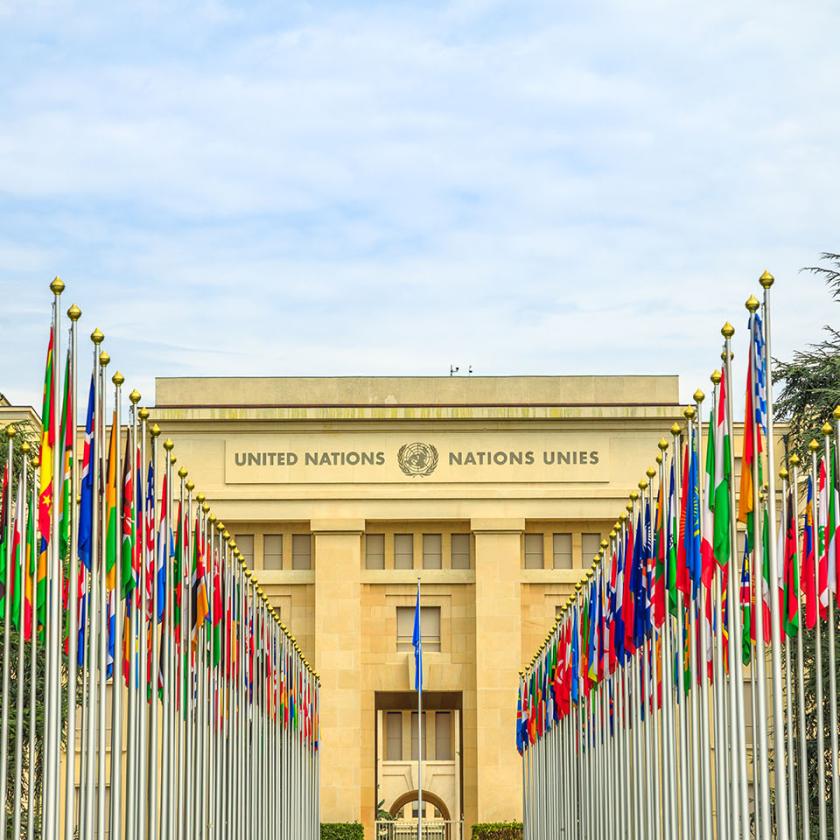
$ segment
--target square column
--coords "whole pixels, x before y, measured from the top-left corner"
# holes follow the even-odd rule
[[[476,696],[476,769],[477,797],[475,818],[476,822],[493,822],[522,818],[521,768],[513,738],[499,738],[499,732],[513,732],[518,675],[521,667],[521,548],[525,519],[472,519],[472,530],[475,534]]]
[[[311,530],[314,536],[315,606],[315,669],[321,678],[320,741],[321,761],[320,800],[321,822],[352,822],[361,820],[362,761],[361,620],[361,549],[364,520],[311,520]]]

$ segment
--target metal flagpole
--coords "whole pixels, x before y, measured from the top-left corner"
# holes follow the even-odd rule
[[[726,782],[726,762],[729,749],[727,725],[727,714],[725,686],[722,613],[721,573],[717,557],[714,557],[715,567],[713,575],[713,599],[712,620],[716,629],[713,633],[714,641],[713,664],[714,672],[714,724],[715,778],[714,791],[715,797],[717,834],[718,840],[728,837],[730,827],[727,817],[729,810],[728,803],[730,791]],[[714,427],[718,424],[719,386],[722,376],[716,369],[711,376],[713,387],[712,414]],[[723,459],[725,453],[715,451],[715,459]],[[712,486],[706,490],[714,498],[716,487]],[[707,446],[717,446],[711,439]],[[713,522],[713,534],[711,538],[714,546],[714,519]],[[716,481],[714,474],[711,481]]]
[[[27,840],[34,840],[36,787],[35,759],[36,747],[35,743],[38,669],[36,590],[37,560],[37,541],[33,540],[33,555],[29,572],[30,576],[30,654],[29,673],[30,683],[29,706],[29,731],[28,754],[27,790]],[[37,497],[39,457],[36,455],[33,460],[33,469],[30,515],[37,520]],[[34,521],[31,527],[33,534],[37,534]]]
[[[423,749],[422,693],[423,689],[422,658],[422,627],[420,606],[421,600],[421,584],[420,577],[418,577],[417,586],[417,609],[418,613],[417,621],[421,628],[420,637],[414,644],[417,644],[416,669],[420,672],[415,675],[418,703],[418,813],[417,834],[418,840],[422,840],[423,806],[422,790],[423,786],[423,775],[422,771]]]
[[[121,453],[121,387],[124,381],[123,375],[118,371],[111,377],[115,388],[115,465],[114,471],[116,488],[115,505],[116,510],[114,574],[114,641],[113,650],[110,772],[110,782],[109,801],[110,805],[109,836],[114,836],[121,831],[122,757],[122,682],[121,675],[122,665],[123,611],[121,561],[122,535],[121,521],[123,495]]]
[[[97,454],[100,464],[100,495],[96,503],[99,509],[99,528],[98,532],[99,548],[98,586],[100,603],[98,652],[99,656],[98,706],[99,712],[97,720],[98,729],[97,736],[98,745],[97,760],[97,840],[104,840],[105,834],[106,754],[106,725],[107,707],[106,694],[108,645],[106,572],[107,522],[104,485],[107,480],[107,460],[105,450],[105,408],[107,400],[105,381],[105,370],[110,361],[110,355],[105,351],[101,351],[99,357],[99,395],[100,403],[97,409],[101,434],[102,445]]]
[[[790,641],[787,631],[784,635],[785,667],[785,699],[786,769],[788,780],[788,832],[791,837],[796,837],[796,802],[795,763],[793,741],[794,714],[793,709],[791,666],[790,659]],[[785,556],[785,547],[787,543],[787,529],[789,514],[796,516],[796,510],[790,511],[788,507],[788,471],[783,465],[779,472],[782,480],[781,513],[780,526],[779,532],[781,543],[779,555],[783,563]],[[779,577],[780,591],[784,592],[784,573]],[[782,610],[787,610],[785,605]]]
[[[64,840],[72,840],[75,831],[76,819],[75,794],[76,734],[77,672],[78,620],[78,531],[77,506],[78,482],[76,416],[77,394],[77,322],[81,315],[81,309],[73,303],[67,312],[70,323],[70,374],[67,420],[72,442],[70,469],[70,486],[68,509],[63,514],[68,517],[70,555],[68,583],[69,595],[69,624],[67,709],[67,741],[65,775]]]
[[[18,593],[19,604],[18,611],[18,635],[16,677],[15,734],[15,768],[13,816],[14,820],[13,837],[19,839],[21,826],[21,810],[23,726],[24,689],[25,617],[25,586],[24,588],[27,538],[27,476],[30,446],[25,440],[22,446],[23,459],[19,481],[19,490],[16,505],[16,527],[19,531],[17,536],[20,555],[20,565],[15,559],[15,586]],[[13,607],[11,600],[11,592],[6,589],[6,608],[9,612]],[[5,656],[9,657],[11,645],[5,644]],[[11,493],[11,482],[8,489]]]
[[[175,651],[176,664],[173,683],[175,701],[174,706],[175,710],[174,719],[176,733],[177,751],[176,779],[177,791],[176,797],[177,821],[175,828],[175,837],[182,840],[183,836],[183,815],[180,810],[184,798],[187,760],[185,755],[186,741],[185,722],[184,718],[186,710],[184,691],[188,660],[187,652],[189,645],[185,630],[186,606],[190,599],[188,582],[189,577],[186,571],[190,565],[188,528],[186,524],[189,520],[187,511],[186,484],[187,470],[183,466],[179,468],[180,490],[179,521],[177,530],[179,545],[177,550],[181,555],[180,580],[173,580],[173,586],[179,586],[181,591],[180,604],[180,625],[178,629],[180,640],[180,648]],[[173,636],[175,631],[173,615]]]
[[[135,593],[133,588],[128,597],[127,615],[129,615],[129,637],[126,644],[128,693],[128,739],[126,757],[126,799],[124,836],[129,840],[134,840],[136,825],[135,814],[137,805],[138,779],[139,764],[137,760],[138,752],[138,701],[135,668],[135,643],[140,618],[138,607],[139,592]],[[134,509],[139,488],[134,486],[137,480],[138,404],[141,396],[135,388],[129,395],[131,408],[130,447],[126,447],[130,454],[130,460],[127,468],[129,475],[133,477],[130,483],[133,496],[131,500],[133,515],[129,525],[129,535],[131,554],[131,575],[134,576],[134,559],[139,556],[140,548],[138,541],[138,525],[141,515],[139,510]],[[139,581],[132,580],[134,584],[139,585]]]
[[[163,624],[161,638],[163,678],[162,745],[161,761],[162,767],[161,792],[160,833],[163,840],[173,840],[171,833],[172,789],[172,652],[173,645],[172,630],[172,611],[174,585],[170,555],[171,551],[170,536],[172,529],[172,518],[174,489],[173,478],[173,467],[178,458],[172,450],[175,444],[167,437],[163,445],[166,452],[165,467],[167,485],[166,510],[162,512],[161,518],[166,517],[166,529],[163,535],[163,549],[161,553],[161,562],[165,568],[166,585],[163,594]]]
[[[63,462],[59,404],[60,384],[60,326],[59,299],[64,287],[63,281],[57,276],[49,286],[54,295],[53,318],[53,333],[54,337],[50,426],[55,440],[51,478],[50,529],[48,548],[47,605],[48,611],[47,634],[47,736],[45,770],[45,808],[43,825],[48,837],[56,837],[58,833],[58,807],[60,791],[59,768],[59,729],[61,717],[60,686],[60,650],[62,629],[60,619],[62,584],[62,567],[57,536],[58,501],[60,490],[58,466]],[[5,753],[2,762],[2,783],[5,791],[6,773]],[[3,715],[3,742],[5,746],[7,715]],[[0,837],[5,833],[5,812],[0,825]],[[7,691],[4,667],[4,696]]]
[[[729,633],[728,640],[730,671],[730,713],[731,717],[730,734],[731,779],[737,788],[732,797],[732,837],[750,837],[750,829],[747,784],[745,730],[743,668],[740,663],[741,622],[738,574],[735,569],[738,553],[736,513],[737,509],[734,482],[734,446],[730,444],[727,468],[729,477],[730,539],[730,569],[727,592]],[[728,322],[720,329],[725,340],[724,349],[725,381],[731,389],[732,377],[732,364],[731,339],[735,331],[733,326]],[[726,428],[730,441],[734,443],[732,400],[728,397],[726,401]]]
[[[139,409],[140,426],[140,466],[138,496],[143,509],[142,519],[143,527],[138,529],[140,570],[139,574],[138,625],[139,639],[138,740],[138,786],[136,815],[137,837],[141,840],[146,840],[147,812],[149,797],[148,762],[149,755],[147,726],[151,705],[147,670],[148,664],[148,618],[151,605],[148,596],[148,565],[151,550],[147,540],[152,525],[147,520],[147,477],[146,448],[147,444],[149,409],[144,407]],[[141,521],[139,511],[136,520]],[[154,496],[154,485],[150,491]]]
[[[193,742],[193,718],[194,704],[193,687],[194,681],[192,643],[192,594],[193,556],[198,547],[195,543],[196,531],[194,517],[200,519],[200,505],[204,498],[204,493],[197,494],[197,504],[194,513],[193,504],[193,496],[194,484],[190,479],[185,486],[188,491],[185,521],[186,537],[186,555],[182,572],[182,625],[181,636],[183,671],[183,687],[182,691],[184,708],[183,714],[184,726],[183,759],[184,771],[183,790],[184,804],[183,813],[180,818],[180,824],[186,838],[191,836],[192,791],[194,768],[192,756]]]
[[[97,671],[99,634],[97,618],[100,607],[99,600],[100,590],[98,582],[99,544],[97,537],[99,530],[99,504],[101,472],[99,465],[104,437],[100,434],[101,404],[101,377],[99,369],[99,348],[105,337],[97,327],[90,336],[93,347],[93,364],[94,406],[92,430],[92,455],[88,468],[91,472],[92,482],[90,550],[90,567],[86,576],[87,591],[85,644],[87,648],[85,675],[86,690],[82,705],[85,710],[85,773],[82,824],[87,837],[94,837],[94,799],[98,780],[97,767],[97,746],[98,716],[105,711],[100,710],[97,679]]]
[[[805,630],[802,608],[800,604],[800,620],[796,640],[797,651],[796,670],[796,682],[798,715],[797,726],[798,724],[800,792],[801,837],[805,840],[810,840],[810,822],[808,810],[808,773],[804,687],[804,666],[803,637]],[[797,552],[800,548],[799,511],[800,507],[799,492],[799,471],[800,457],[794,453],[790,459],[792,474],[795,539]],[[810,591],[806,597],[812,597]],[[799,592],[797,596],[801,600]]]
[[[150,621],[151,625],[151,646],[149,654],[148,677],[151,681],[149,687],[149,706],[148,801],[148,832],[149,840],[156,840],[159,836],[158,812],[160,765],[160,752],[158,730],[158,715],[159,711],[158,684],[160,633],[158,614],[160,608],[158,582],[159,568],[162,561],[165,512],[162,505],[152,529],[152,545],[148,547],[152,561],[151,600],[152,604]],[[155,501],[157,494],[158,471],[157,466],[157,439],[162,431],[155,422],[151,428],[151,461],[154,483],[151,489],[153,506],[157,508]],[[145,840],[141,833],[140,840]]]
[[[763,288],[764,336],[764,361],[766,388],[767,454],[768,468],[768,520],[770,537],[768,547],[771,588],[778,579],[779,559],[777,555],[774,537],[776,530],[775,455],[771,341],[770,290],[775,278],[765,270],[759,281]],[[775,767],[780,768],[784,763],[784,708],[781,657],[781,625],[779,599],[774,596],[771,589],[770,605],[771,621],[771,662],[773,677],[773,707],[775,758]],[[788,814],[787,779],[784,772],[775,772],[776,800],[776,827],[778,840],[788,840]],[[836,767],[836,716],[832,728],[835,738],[834,758]],[[839,828],[835,822],[835,831]]]
[[[840,836],[840,776],[838,776],[838,752],[837,679],[835,643],[835,622],[834,593],[828,592],[828,625],[829,633],[828,656],[828,668],[830,708],[830,730],[832,801],[832,824],[834,837]],[[824,455],[825,461],[827,498],[831,510],[831,494],[835,493],[832,486],[831,450],[830,441],[834,430],[830,422],[826,422],[821,429],[824,436]],[[826,533],[824,538],[829,567],[829,591],[831,587],[831,569],[830,544],[834,535]],[[825,520],[832,525],[827,515]],[[835,579],[836,577],[836,560],[835,562]]]
[[[824,705],[823,686],[821,624],[819,594],[819,541],[817,534],[819,527],[819,507],[820,503],[816,453],[819,448],[818,442],[812,438],[808,447],[811,454],[811,464],[813,495],[813,525],[815,565],[817,569],[813,593],[816,612],[815,641],[816,702],[817,720],[817,772],[819,823],[820,840],[826,840],[827,834],[826,805],[824,791],[825,766],[824,731]]]
[[[702,812],[703,834],[706,840],[712,840],[713,833],[712,816],[712,792],[710,758],[708,683],[708,650],[711,644],[709,637],[710,628],[706,622],[706,601],[711,594],[701,580],[698,590],[699,594],[696,603],[695,617],[700,627],[700,646],[697,679],[694,687],[699,695],[699,744],[702,785]],[[701,405],[705,396],[699,388],[694,394],[696,409],[696,445],[698,464],[698,500],[700,512],[701,544],[704,536],[711,545],[714,540],[713,534],[703,534],[703,528],[708,524],[702,514],[705,509],[703,494],[713,492],[713,488],[704,487],[704,470],[700,466],[703,462]],[[692,649],[696,651],[696,644],[692,643]],[[712,443],[707,441],[707,447]],[[714,562],[713,556],[710,562]]]
[[[751,549],[754,559],[750,566],[755,602],[753,619],[755,626],[755,673],[758,687],[753,683],[752,688],[756,695],[757,715],[754,721],[753,732],[754,745],[758,752],[758,783],[759,797],[756,808],[759,818],[760,836],[765,840],[770,840],[771,829],[770,814],[767,715],[766,689],[767,685],[764,628],[765,582],[763,564],[764,554],[760,492],[761,486],[759,473],[760,457],[759,440],[760,436],[759,417],[760,407],[756,405],[757,371],[755,364],[757,358],[755,345],[756,313],[760,304],[752,294],[745,304],[750,314],[750,355],[749,366],[752,371],[751,384],[753,391],[753,412],[757,415],[752,418],[753,476],[753,528]],[[771,604],[775,599],[770,597]]]

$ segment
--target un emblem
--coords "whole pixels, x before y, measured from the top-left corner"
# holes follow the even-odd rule
[[[436,447],[430,444],[421,442],[414,442],[402,445],[398,453],[398,464],[405,475],[414,477],[431,475],[437,467],[439,455]]]

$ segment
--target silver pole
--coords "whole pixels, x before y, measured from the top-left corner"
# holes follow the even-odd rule
[[[824,789],[825,773],[824,718],[824,701],[822,659],[821,625],[819,593],[819,518],[820,504],[817,465],[817,452],[819,445],[815,439],[809,443],[811,458],[814,522],[813,532],[814,558],[816,570],[814,592],[814,601],[816,608],[815,647],[816,695],[817,725],[817,782],[820,840],[826,840],[827,830],[826,806]]]
[[[70,322],[70,377],[67,421],[71,437],[70,486],[68,508],[64,513],[68,518],[70,555],[69,562],[69,624],[67,710],[67,739],[65,779],[64,840],[72,840],[76,826],[75,787],[76,741],[77,664],[78,630],[78,532],[77,503],[78,485],[76,413],[77,403],[77,322],[82,313],[79,307],[73,304],[67,311]]]
[[[139,654],[138,727],[138,790],[136,814],[137,836],[140,840],[145,840],[150,793],[148,771],[149,744],[147,727],[152,701],[148,696],[150,688],[147,671],[149,654],[148,647],[148,626],[151,603],[147,589],[148,584],[148,563],[154,556],[154,546],[148,546],[148,532],[155,533],[151,523],[147,521],[147,493],[150,488],[153,500],[156,487],[148,488],[146,453],[148,430],[149,409],[143,406],[139,410],[140,426],[140,452],[139,497],[142,510],[137,512],[137,521],[142,523],[142,528],[138,528],[140,569],[139,574],[140,593],[138,603]]]
[[[163,544],[165,539],[164,528],[165,512],[162,499],[162,503],[152,530],[154,538],[153,544],[148,548],[153,559],[152,568],[151,593],[152,608],[151,617],[151,642],[149,672],[151,683],[149,687],[149,751],[147,784],[148,788],[148,832],[149,840],[154,840],[159,837],[158,813],[160,766],[160,750],[158,730],[159,698],[158,699],[160,635],[158,620],[159,605],[158,580],[159,570],[165,551]],[[154,483],[152,489],[153,505],[157,495],[158,470],[157,461],[157,439],[161,433],[158,426],[155,422],[150,430],[151,440],[151,460]],[[139,840],[144,840],[142,833]]]
[[[775,757],[776,766],[780,768],[784,765],[784,709],[781,655],[781,623],[778,597],[773,596],[772,589],[778,579],[779,558],[777,557],[775,536],[776,532],[775,451],[772,373],[770,298],[770,289],[775,280],[766,270],[759,279],[764,291],[763,302],[765,338],[764,349],[764,361],[766,380],[766,406],[768,481],[769,569],[771,585],[770,609],[771,617],[771,662],[773,678],[773,709]],[[775,776],[776,796],[776,827],[778,840],[788,840],[788,800],[787,787],[788,781],[784,772],[777,772]],[[836,734],[836,726],[832,725],[832,731]]]
[[[418,840],[422,839],[423,807],[423,800],[422,796],[423,780],[422,764],[423,760],[423,741],[422,698],[423,678],[422,673],[417,677],[417,682],[419,687],[417,692],[418,700],[418,821],[417,832]],[[418,605],[420,602],[420,594],[421,584],[420,577],[418,577]],[[422,669],[422,633],[421,631],[420,648],[421,654],[419,664]]]
[[[797,692],[800,788],[801,837],[805,840],[810,840],[810,822],[808,810],[808,770],[805,719],[806,711],[804,693],[804,667],[803,636],[806,631],[800,593],[802,589],[800,584],[800,592],[796,596],[800,598],[799,623],[796,640],[797,650],[796,684]],[[799,486],[799,471],[800,457],[794,453],[790,459],[792,469],[793,503],[796,547],[799,553],[801,544],[798,513],[800,509]],[[811,593],[807,593],[807,597],[811,597]],[[802,567],[800,562],[800,573]]]
[[[101,432],[102,446],[97,455],[100,462],[100,470],[102,490],[96,504],[99,509],[99,553],[98,582],[100,606],[99,625],[99,652],[98,713],[97,794],[97,840],[105,840],[106,749],[106,727],[107,705],[106,699],[108,635],[107,600],[106,577],[107,519],[105,504],[107,473],[107,458],[105,450],[105,408],[107,399],[105,381],[105,370],[110,360],[108,353],[102,350],[99,359],[99,395],[100,403],[97,410]]]
[[[20,531],[20,566],[15,559],[15,586],[19,593],[16,683],[15,754],[14,817],[13,837],[20,838],[21,818],[22,766],[24,688],[25,614],[25,572],[27,536],[27,473],[29,465],[29,443],[22,444],[23,462],[19,482],[19,490],[16,506],[16,519],[19,523]],[[10,589],[6,588],[6,603],[8,613],[12,608]],[[5,655],[8,659],[11,645],[6,644]]]
[[[114,647],[112,677],[111,746],[110,765],[110,797],[109,836],[114,836],[121,831],[122,760],[123,756],[122,731],[122,661],[123,615],[121,554],[122,544],[122,501],[123,497],[121,451],[121,388],[124,378],[118,370],[111,379],[115,387],[115,407],[114,422],[116,427],[114,456],[115,462],[115,533],[114,586]]]
[[[31,632],[29,673],[30,677],[29,716],[28,767],[27,782],[27,840],[34,840],[36,787],[35,758],[36,746],[35,741],[38,673],[37,622],[37,562],[38,549],[36,536],[33,546],[33,553],[29,572],[31,576],[30,625]],[[36,535],[38,474],[39,458],[34,458],[34,467],[31,492],[31,515],[34,519],[31,528]]]
[[[740,610],[737,531],[737,510],[734,480],[734,427],[731,395],[732,375],[731,369],[732,365],[731,339],[735,331],[733,326],[727,322],[721,330],[724,340],[724,383],[728,391],[726,403],[726,432],[730,439],[729,460],[726,470],[728,474],[730,509],[730,565],[727,590],[729,635],[728,640],[730,671],[729,687],[730,691],[731,739],[731,778],[737,789],[733,791],[732,804],[732,837],[750,837],[750,827],[747,784],[743,670],[740,653],[742,627]]]

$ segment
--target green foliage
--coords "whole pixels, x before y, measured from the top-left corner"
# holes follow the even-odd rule
[[[814,437],[822,444],[823,438],[820,428],[825,421],[832,421],[832,412],[840,402],[840,332],[826,325],[824,340],[794,353],[791,362],[774,360],[774,382],[778,392],[775,405],[778,418],[790,421],[790,432],[785,441],[787,454],[799,454],[805,466],[800,471],[800,478],[806,478],[809,470],[810,458],[807,449],[808,442]],[[829,771],[819,780],[817,742],[817,708],[819,701],[824,704],[825,769],[831,768],[830,736],[833,725],[828,704],[828,680],[833,677],[828,667],[830,635],[828,624],[823,622],[821,636],[821,654],[824,682],[822,697],[816,690],[816,644],[814,631],[803,632],[804,716],[804,732],[807,755],[806,778],[807,800],[804,805],[809,818],[811,837],[819,836],[818,813],[820,790],[828,805],[828,837],[833,838],[830,807],[831,779]],[[825,280],[835,301],[840,302],[840,254],[823,253],[820,260],[826,264],[805,269]],[[794,784],[797,804],[797,824],[801,825],[802,812],[800,750],[798,715],[803,713],[795,699],[793,704],[797,720],[793,730],[794,779],[788,779],[788,784]],[[796,639],[791,639],[789,645],[791,675],[796,675],[799,668]],[[835,656],[840,662],[840,613],[835,612]],[[804,629],[804,612],[800,612],[800,628]]]
[[[774,360],[773,374],[777,392],[775,410],[778,419],[790,421],[790,433],[786,441],[789,454],[797,453],[806,465],[810,460],[807,453],[807,444],[812,437],[822,442],[821,425],[827,421],[831,421],[834,408],[840,403],[840,332],[828,325],[824,329],[826,336],[824,340],[795,352],[790,362]],[[804,270],[824,278],[835,301],[840,302],[840,254],[823,253],[820,260],[828,265],[810,267]]]
[[[474,824],[472,832],[472,840],[522,840],[523,836],[523,824],[520,822],[504,822],[502,823],[492,823]]]
[[[359,823],[322,823],[320,827],[320,836],[321,840],[364,840],[364,833],[363,826]]]

